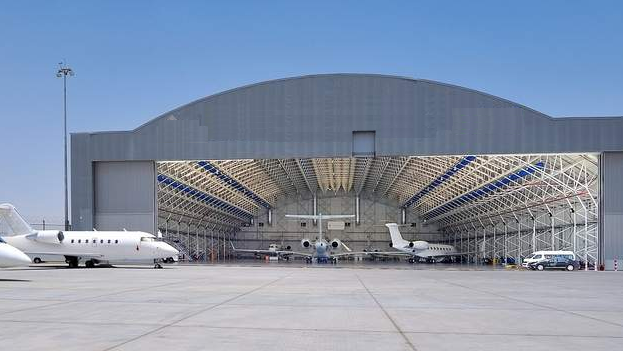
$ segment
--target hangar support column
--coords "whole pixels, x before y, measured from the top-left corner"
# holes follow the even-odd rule
[[[600,165],[600,203],[599,210],[600,214],[599,239],[599,262],[604,264],[606,270],[613,270],[614,266],[614,259],[623,260],[623,152],[605,152],[601,154]]]

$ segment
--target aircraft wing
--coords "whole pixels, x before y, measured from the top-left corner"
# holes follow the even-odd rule
[[[311,254],[307,253],[296,252],[287,250],[281,250],[273,251],[262,249],[241,249],[235,248],[235,247],[232,242],[230,242],[232,249],[236,252],[242,252],[260,254],[272,255],[276,254],[280,256],[286,256],[295,255],[308,257],[312,256]]]
[[[432,255],[416,255],[419,257],[424,257],[422,258],[429,257],[453,257],[467,255],[476,253],[474,252],[455,252],[453,253],[443,253]]]
[[[275,254],[279,251],[272,251],[260,249],[242,249],[234,248],[232,249],[236,252],[242,252],[260,254],[265,254],[269,255],[271,254]]]
[[[376,256],[374,255],[383,256],[401,256],[399,257],[408,256],[412,256],[411,254],[404,252],[395,251],[387,252],[369,252],[363,251],[361,252],[346,252],[334,254],[331,255],[331,257],[337,257],[354,256],[358,255],[365,256],[363,255],[370,256]]]
[[[290,218],[311,219],[319,219],[320,217],[323,219],[329,219],[348,218],[353,218],[356,216],[354,215],[321,215],[323,216],[317,215],[285,215],[285,217]]]
[[[475,254],[475,252],[454,252],[456,253],[440,254],[434,255],[434,257],[444,257],[459,256],[471,254]]]
[[[322,215],[322,219],[332,219],[349,218],[355,218],[355,215]]]
[[[282,256],[287,256],[291,255],[296,256],[310,257],[314,256],[310,253],[307,253],[291,251],[277,251],[278,254]]]

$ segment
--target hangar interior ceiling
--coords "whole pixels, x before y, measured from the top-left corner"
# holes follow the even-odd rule
[[[206,160],[157,162],[158,226],[168,240],[173,242],[189,257],[200,260],[219,259],[231,256],[229,240],[242,247],[260,248],[278,240],[295,243],[302,238],[300,227],[283,225],[279,208],[296,201],[299,205],[291,208],[297,211],[313,211],[312,203],[330,198],[343,198],[343,207],[331,206],[331,211],[352,214],[356,209],[353,202],[363,200],[382,203],[395,209],[394,214],[358,213],[358,220],[340,233],[332,233],[356,241],[367,232],[383,232],[382,224],[389,221],[410,223],[438,233],[435,240],[454,244],[462,252],[469,252],[471,261],[496,257],[523,257],[539,249],[573,249],[585,262],[594,262],[597,257],[597,243],[599,167],[597,155],[592,154],[549,154],[545,155],[474,155],[426,157],[418,156],[338,158]],[[311,222],[303,231],[315,231]],[[285,238],[284,231],[292,233]],[[263,240],[256,240],[261,233]]]

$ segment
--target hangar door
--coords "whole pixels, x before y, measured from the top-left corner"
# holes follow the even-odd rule
[[[118,162],[94,162],[94,227],[98,230],[137,230],[152,233],[156,233],[155,224],[156,213],[155,208],[155,163],[151,161],[122,161]]]

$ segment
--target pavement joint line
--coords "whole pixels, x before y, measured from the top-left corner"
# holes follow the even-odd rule
[[[292,272],[271,281],[260,286],[216,304],[212,304],[207,307],[191,313],[170,323],[168,323],[157,328],[132,338],[125,341],[104,349],[101,351],[107,351],[112,350],[119,347],[135,341],[139,339],[157,332],[162,330],[168,327],[174,326],[180,322],[215,308],[226,304],[237,299],[251,294],[289,277],[294,273]]]
[[[464,285],[458,283],[450,282],[440,279],[435,279],[436,280],[448,284],[464,288],[482,293],[488,294],[506,299],[512,301],[519,302],[559,312],[561,312],[580,317],[592,320],[619,327],[623,327],[623,324],[617,323],[594,317],[589,316],[579,313],[546,305],[541,304],[507,296],[500,294],[495,293],[474,288]]]
[[[374,333],[379,334],[400,334],[400,331],[366,330],[338,329],[308,328],[285,328],[281,327],[277,328],[257,327],[219,326],[204,325],[200,324],[190,324],[181,326],[172,325],[171,328],[190,328],[213,329],[243,330],[266,331],[281,331],[304,332],[318,332],[356,334]],[[405,331],[404,334],[452,335],[507,336],[547,337],[589,338],[604,339],[623,339],[623,336],[601,335],[559,334],[512,333],[465,332],[445,331]],[[78,322],[54,321],[54,324],[69,325],[111,326],[139,326],[152,327],[163,326],[163,324],[147,323],[97,322]],[[9,323],[49,324],[49,321],[34,320],[30,321],[26,320],[6,320],[0,319],[0,323],[4,322]]]
[[[379,302],[376,298],[361,279],[358,274],[355,274],[356,278],[358,279],[360,283],[365,289],[376,304],[382,311],[395,328],[403,338],[406,343],[413,351],[417,351],[417,349],[410,340],[405,334],[395,321]]]
[[[81,302],[108,296],[112,296],[125,293],[157,288],[170,285],[179,284],[185,281],[189,281],[193,279],[184,279],[178,281],[169,283],[152,286],[143,287],[130,289],[94,296],[85,297],[70,301],[62,301],[49,304],[36,306],[14,310],[8,311],[4,311],[0,312],[0,315],[3,315],[11,313],[20,312],[37,309],[51,307],[64,304],[75,302]]]

